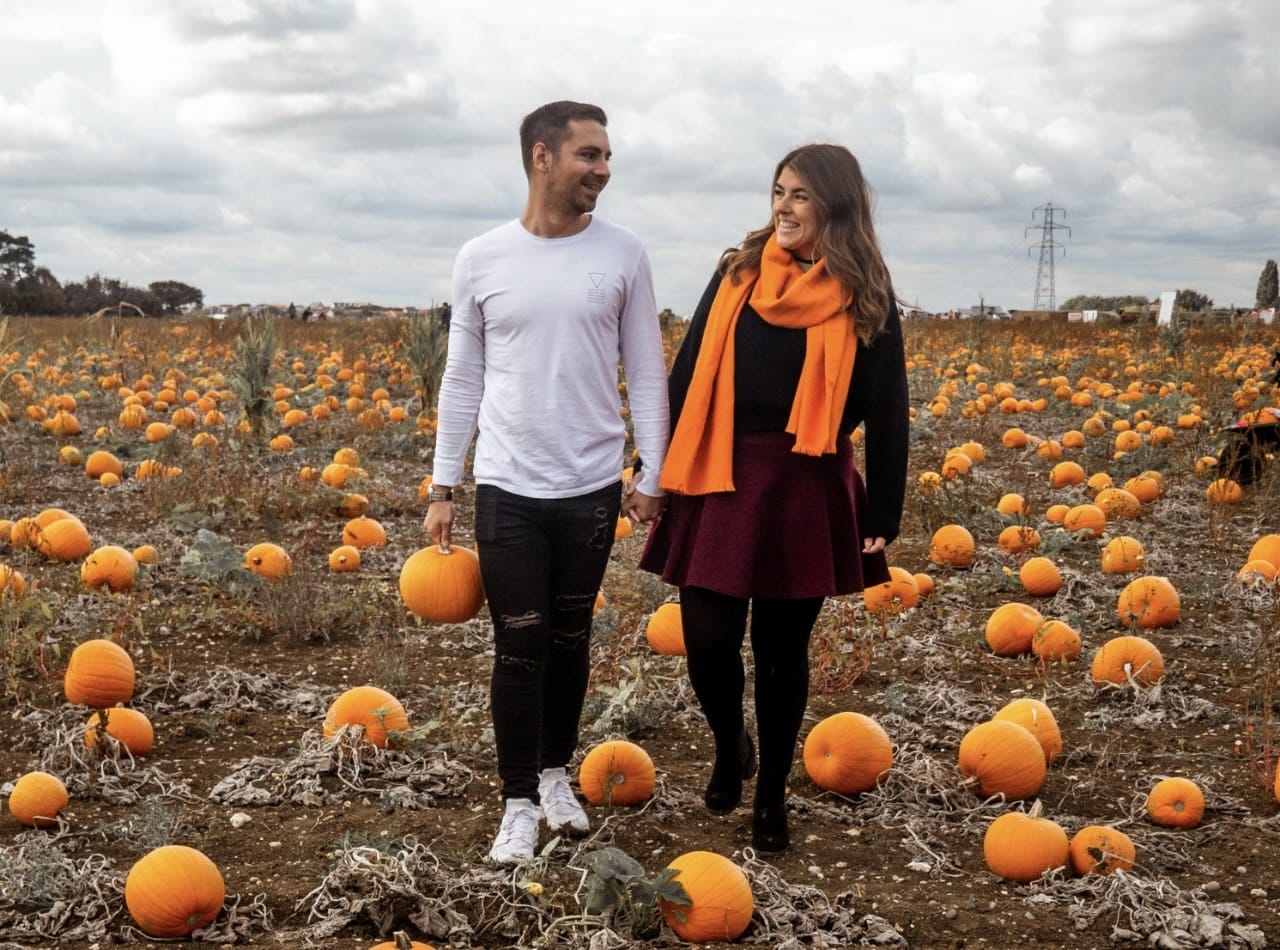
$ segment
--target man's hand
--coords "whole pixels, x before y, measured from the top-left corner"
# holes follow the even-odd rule
[[[451,501],[437,501],[430,504],[424,522],[424,526],[427,532],[440,547],[442,553],[449,553],[451,541],[451,530],[454,517],[453,505]]]

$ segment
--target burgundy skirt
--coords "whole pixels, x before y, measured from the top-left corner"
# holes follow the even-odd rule
[[[851,440],[840,437],[836,454],[816,457],[793,452],[794,436],[786,433],[755,433],[736,437],[733,456],[734,491],[701,495],[669,495],[667,509],[651,530],[639,565],[675,586],[696,586],[739,598],[808,598],[854,593],[890,579],[884,552],[864,556],[859,521],[869,505],[865,487],[855,467]]]

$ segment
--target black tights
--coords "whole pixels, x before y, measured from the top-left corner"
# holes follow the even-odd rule
[[[744,726],[743,707],[745,676],[742,653],[749,603],[751,607],[751,640],[754,659],[759,766],[755,801],[765,806],[782,803],[807,702],[809,676],[808,649],[811,632],[825,598],[791,599],[740,599],[693,586],[680,588],[682,619],[690,680],[715,739],[717,756],[731,759],[738,755],[738,740]]]

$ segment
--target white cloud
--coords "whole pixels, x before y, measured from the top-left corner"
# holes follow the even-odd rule
[[[832,0],[764,12],[712,0],[697,4],[664,0],[602,12],[555,0],[531,5],[505,0],[467,9],[397,0],[200,0],[176,5],[150,0],[63,1],[7,17],[7,57],[0,70],[0,226],[34,241],[38,260],[65,281],[96,271],[136,283],[175,278],[201,287],[210,301],[359,298],[402,304],[445,299],[453,254],[466,238],[519,212],[525,195],[515,131],[522,115],[550,98],[596,100],[609,111],[615,175],[600,212],[636,230],[649,245],[661,305],[688,312],[721,251],[767,219],[769,178],[780,155],[805,140],[841,141],[855,150],[878,196],[877,219],[899,292],[937,310],[989,300],[1009,307],[1030,305],[1035,279],[1031,209],[1051,201],[1069,213],[1068,257],[1057,260],[1058,297],[1087,292],[1156,293],[1172,276],[1223,301],[1247,302],[1273,244],[1280,197],[1280,120],[1273,18],[1266,0],[982,0],[909,0],[858,12]]]

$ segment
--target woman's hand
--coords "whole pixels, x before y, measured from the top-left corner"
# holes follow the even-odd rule
[[[885,548],[887,544],[885,537],[878,537],[870,538],[864,538],[863,554],[872,554],[882,552]]]

